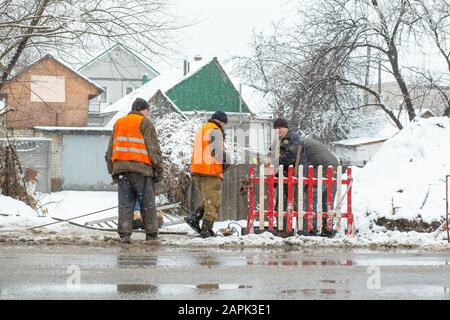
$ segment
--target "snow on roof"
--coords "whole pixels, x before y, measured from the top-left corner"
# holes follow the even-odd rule
[[[100,92],[104,91],[102,87],[101,87],[93,81],[88,78],[77,71],[75,69],[64,62],[56,58],[50,54],[47,54],[42,57],[36,60],[29,65],[24,69],[18,73],[13,77],[13,79],[17,77],[20,74],[24,72],[34,65],[47,58],[51,58],[81,78],[97,88]]]
[[[175,69],[162,73],[134,91],[120,99],[103,110],[102,113],[106,113],[117,112],[113,118],[105,126],[112,128],[117,119],[128,114],[131,110],[131,106],[134,100],[139,97],[148,101],[160,90],[176,110],[182,113],[176,105],[165,93],[166,92],[179,83],[191,77],[206,65],[213,61],[214,60],[202,60],[191,64],[191,68],[189,73],[182,77],[182,71]]]
[[[50,138],[40,137],[15,137],[13,138],[8,138],[10,139],[4,138],[0,138],[0,141],[13,141],[11,142],[18,141],[51,141],[51,139]]]
[[[116,112],[113,118],[107,123],[105,127],[112,128],[117,119],[127,114],[131,111],[131,107],[133,103],[136,98],[140,98],[144,99],[148,101],[160,90],[162,92],[166,91],[176,83],[177,83],[179,79],[171,73],[163,73],[154,78],[145,84],[129,94],[123,97],[103,110],[101,114]],[[172,104],[171,100],[169,100]]]
[[[223,67],[227,72],[230,76],[229,77],[235,87],[239,89],[239,85],[242,84],[241,90],[242,98],[246,103],[252,113],[256,114],[263,117],[271,117],[272,109],[271,111],[270,102],[273,101],[273,97],[258,90],[248,84],[244,80],[240,78],[238,74],[227,71],[228,68],[232,68],[228,65],[226,63]]]
[[[366,123],[360,127],[353,130],[349,133],[348,138],[374,139],[383,138],[390,138],[400,130],[398,128],[391,118],[382,110],[376,110],[368,114],[366,118]],[[399,115],[399,120],[403,127],[408,126],[410,122],[408,114],[406,110],[401,110],[403,111],[393,109],[394,115]],[[427,109],[421,109],[416,112],[418,116],[426,115],[433,112]]]
[[[137,55],[136,53],[129,49],[125,46],[119,43],[117,43],[111,47],[98,53],[93,56],[95,57],[77,69],[81,71],[91,64],[96,61],[102,57],[106,54],[118,47],[122,48],[144,65],[155,73],[158,74],[160,73],[156,70],[147,62],[142,58]]]
[[[354,193],[354,199],[353,206],[356,217],[357,228],[368,229],[370,225],[380,217],[385,217],[389,219],[397,219],[401,218],[412,220],[419,218],[428,223],[441,220],[445,212],[445,176],[450,174],[450,157],[442,155],[448,154],[450,138],[450,121],[448,117],[435,117],[427,119],[419,118],[383,144],[368,164],[364,168],[355,170],[353,187]]]
[[[181,70],[175,69],[170,70],[159,75],[129,94],[120,99],[103,110],[102,114],[117,112],[113,118],[106,124],[106,127],[112,127],[117,119],[125,115],[131,111],[131,106],[134,100],[139,97],[148,101],[160,90],[176,110],[181,112],[174,102],[169,99],[165,93],[179,83],[190,78],[207,65],[218,59],[214,57],[215,58],[191,62],[190,67],[190,72],[183,77]],[[251,101],[252,105],[258,105],[256,114],[261,114],[264,119],[264,115],[261,110],[268,110],[268,99],[264,98],[262,94],[250,86],[246,86],[246,89],[242,91],[243,100],[246,101],[248,107],[252,110],[247,101]],[[231,78],[230,76],[230,80],[237,91],[236,86],[237,77]],[[227,73],[226,68],[224,68],[225,72]],[[270,114],[266,116],[270,118]]]
[[[111,132],[112,128],[102,127],[66,127],[46,126],[36,126],[32,128],[35,129],[39,131],[62,131],[69,132],[67,131],[76,132],[88,132],[86,131],[93,132]]]
[[[188,120],[188,119],[185,115],[171,99],[162,91],[160,89],[158,92],[171,104],[174,109],[180,113],[184,119]]]
[[[365,138],[358,138],[346,139],[334,142],[333,143],[334,145],[349,146],[356,146],[369,144],[387,141],[388,137],[367,137]]]
[[[49,56],[51,57],[68,69],[77,75],[81,78],[92,84],[94,86],[101,92],[105,91],[103,89],[103,88],[90,79],[79,72],[64,62],[50,55]]]
[[[177,77],[174,73],[170,72],[166,72],[159,75],[149,81],[143,85],[127,95],[123,97],[114,103],[105,108],[102,112],[103,113],[117,112],[120,111],[125,114],[131,111],[131,107],[133,102],[136,98],[142,98],[148,101],[152,97],[156,94],[158,90],[166,91],[179,82],[181,77]]]

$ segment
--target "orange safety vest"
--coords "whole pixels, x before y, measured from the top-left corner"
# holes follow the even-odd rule
[[[191,170],[192,173],[196,173],[213,176],[217,176],[223,178],[223,164],[218,162],[211,154],[211,143],[210,139],[211,131],[216,129],[221,132],[219,126],[211,122],[208,122],[196,133],[194,142],[193,151]],[[220,133],[221,153],[224,146],[224,141],[222,133]],[[214,148],[214,142],[213,145]]]
[[[114,126],[113,141],[113,146],[112,161],[120,160],[123,161],[132,161],[141,162],[150,165],[152,163],[145,144],[144,137],[140,131],[141,122],[145,119],[143,115],[130,114],[117,120]]]

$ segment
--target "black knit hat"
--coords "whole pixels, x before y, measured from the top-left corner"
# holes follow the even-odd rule
[[[289,126],[287,120],[283,118],[277,118],[274,122],[273,127],[274,125],[274,129],[281,128],[289,128]]]
[[[211,117],[212,120],[218,120],[226,124],[227,124],[228,120],[228,118],[225,112],[218,110],[220,111],[216,111]]]
[[[136,98],[132,105],[132,110],[134,111],[138,111],[146,109],[150,109],[150,106],[146,100],[141,98]]]

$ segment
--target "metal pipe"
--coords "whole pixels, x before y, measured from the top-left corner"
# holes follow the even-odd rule
[[[449,206],[448,201],[449,203],[448,184],[448,180],[450,176],[450,175],[446,175],[446,223],[447,237],[448,243],[450,243],[449,230]]]
[[[243,123],[242,122],[242,84],[239,84],[239,124]]]

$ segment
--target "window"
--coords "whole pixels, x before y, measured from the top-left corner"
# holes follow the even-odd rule
[[[100,95],[99,100],[101,102],[107,102],[108,93],[108,89],[107,87],[103,87],[101,88],[105,91]]]
[[[127,87],[126,90],[126,95],[131,94],[129,93],[133,92],[134,88],[132,87]]]
[[[30,85],[31,93],[30,100],[33,102],[65,102],[65,78],[60,76],[48,76],[32,75],[31,78],[31,87]]]

